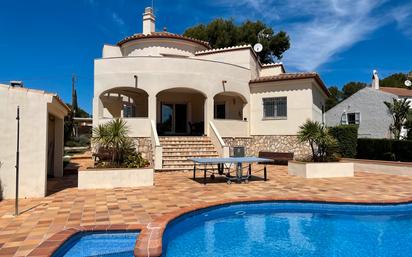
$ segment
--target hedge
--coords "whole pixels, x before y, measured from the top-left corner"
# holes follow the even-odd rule
[[[357,154],[357,158],[363,159],[382,160],[393,161],[397,161],[412,162],[412,140],[403,140],[381,139],[358,139]]]
[[[341,157],[351,158],[355,158],[356,156],[357,147],[358,127],[357,125],[340,125],[338,126],[329,128],[329,132],[335,137],[338,142],[338,153],[339,153]]]

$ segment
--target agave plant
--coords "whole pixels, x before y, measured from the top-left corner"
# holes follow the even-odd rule
[[[316,121],[312,121],[308,120],[300,127],[300,131],[298,133],[298,138],[300,142],[304,143],[308,143],[311,149],[312,155],[312,160],[315,162],[323,162],[336,160],[337,141],[329,132],[328,128]]]
[[[400,139],[402,127],[406,125],[408,115],[409,111],[409,103],[407,98],[398,100],[394,98],[392,103],[388,102],[384,102],[387,107],[389,112],[392,116],[393,122],[390,126],[390,129],[393,134],[395,139]]]
[[[133,147],[133,143],[128,136],[128,131],[125,120],[120,119],[115,119],[107,123],[98,126],[93,129],[93,135],[92,139],[94,143],[98,144],[99,149],[101,147],[106,150],[109,151],[112,157],[112,162],[118,165],[124,161],[124,157],[127,152],[130,152]]]

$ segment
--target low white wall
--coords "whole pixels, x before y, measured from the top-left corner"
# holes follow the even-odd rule
[[[83,170],[79,171],[78,176],[78,189],[107,189],[121,187],[134,187],[149,186],[153,186],[154,174],[153,176],[154,170],[151,168],[145,168],[141,169],[95,169]]]
[[[219,156],[224,157],[229,157],[230,153],[230,151],[229,146],[227,146],[220,135],[220,134],[215,125],[213,122],[210,122],[210,137],[213,144],[217,150],[219,154]]]
[[[248,129],[248,123],[247,121],[239,120],[216,119],[214,119],[213,122],[218,130],[221,137],[247,137],[249,136]]]
[[[382,173],[385,174],[395,175],[412,176],[412,165],[397,163],[399,162],[382,161],[364,160],[346,159],[341,160],[344,162],[352,161],[354,164],[355,171],[364,172]]]
[[[122,118],[127,124],[128,131],[128,136],[131,137],[151,137],[151,128],[150,119],[148,118]],[[102,118],[100,119],[99,120],[99,124],[103,124],[113,120],[114,119],[108,118]]]
[[[308,178],[326,178],[349,177],[354,177],[354,164],[352,163],[333,162],[325,163],[306,163],[302,162],[290,161],[288,164],[288,174]]]

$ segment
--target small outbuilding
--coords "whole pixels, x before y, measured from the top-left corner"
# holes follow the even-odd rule
[[[19,197],[44,197],[47,192],[47,176],[61,177],[63,174],[64,130],[64,118],[70,110],[61,100],[56,94],[48,93],[44,91],[25,88],[21,85],[0,85],[0,177],[2,193],[3,198],[15,198],[16,176],[16,153],[17,131],[17,108],[19,105],[20,113],[20,128]]]

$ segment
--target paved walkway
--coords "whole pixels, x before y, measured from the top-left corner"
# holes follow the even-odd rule
[[[286,166],[268,166],[269,181],[265,182],[259,179],[252,180],[249,184],[237,184],[227,185],[224,180],[218,179],[205,186],[200,181],[192,181],[192,173],[156,173],[155,178],[155,186],[143,188],[125,188],[109,190],[79,190],[75,187],[64,188],[65,183],[73,187],[76,176],[72,175],[59,180],[52,180],[57,189],[49,191],[54,193],[45,198],[39,199],[22,200],[21,209],[25,211],[18,217],[13,217],[13,201],[0,201],[0,256],[26,256],[41,243],[56,233],[72,227],[123,224],[143,226],[167,213],[174,212],[195,205],[200,205],[223,200],[242,200],[250,198],[294,199],[360,202],[399,202],[412,201],[412,177],[357,172],[355,178],[313,179],[306,179],[288,176]],[[262,175],[262,167],[257,166],[254,170],[258,175]]]

